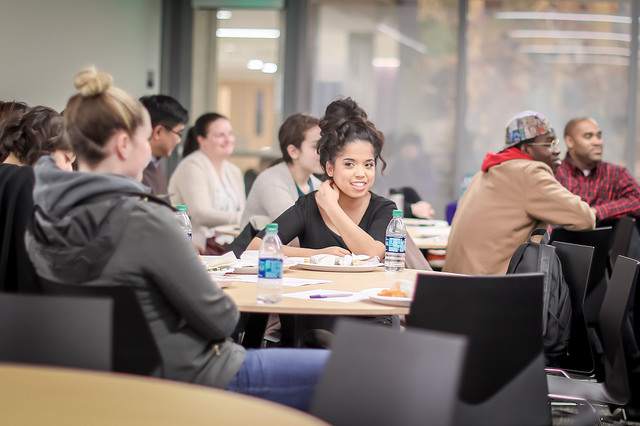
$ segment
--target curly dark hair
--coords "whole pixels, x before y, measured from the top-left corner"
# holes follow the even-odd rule
[[[36,106],[24,113],[14,125],[6,128],[7,136],[4,140],[4,148],[15,155],[22,164],[33,166],[41,156],[52,154],[56,150],[72,151],[71,145],[65,135],[62,116],[57,111],[45,106]]]
[[[345,144],[358,140],[367,141],[372,144],[374,151],[376,164],[380,160],[383,166],[382,171],[386,168],[386,161],[382,158],[381,153],[384,143],[384,136],[367,117],[366,112],[361,108],[348,96],[347,98],[333,101],[326,109],[325,114],[319,124],[321,131],[321,137],[317,149],[320,156],[320,162],[326,174],[326,162],[333,164],[336,157],[344,148]]]
[[[8,155],[13,151],[14,143],[15,139],[19,137],[22,120],[23,115],[29,110],[29,106],[25,102],[12,101],[10,102],[2,102],[0,105],[0,162],[5,160]]]

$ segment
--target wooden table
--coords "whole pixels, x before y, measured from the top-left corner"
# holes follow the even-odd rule
[[[229,287],[224,290],[236,303],[241,312],[262,313],[303,314],[339,315],[382,315],[409,314],[409,307],[404,307],[384,305],[367,300],[347,303],[331,301],[326,299],[313,299],[305,300],[283,297],[281,302],[277,304],[262,304],[257,302],[256,295],[256,283],[231,282]],[[370,288],[382,287],[389,288],[395,280],[404,279],[415,281],[418,271],[408,269],[400,273],[385,273],[382,266],[371,272],[321,272],[304,270],[294,267],[284,272],[285,277],[320,279],[329,279],[333,282],[299,287],[283,287],[283,293],[292,293],[314,289],[330,289],[342,291],[357,292]]]
[[[0,364],[0,424],[5,425],[161,425],[205,425],[223,424],[246,425],[320,425],[326,423],[310,415],[288,407],[253,397],[212,388],[159,379],[91,371],[6,364]]]
[[[244,346],[248,348],[260,347],[264,337],[264,333],[270,313],[283,314],[351,315],[396,315],[409,313],[409,307],[384,305],[367,300],[355,302],[337,302],[330,299],[299,299],[283,297],[281,302],[277,304],[263,304],[257,302],[255,283],[232,282],[225,291],[236,303],[240,311],[248,313],[245,333],[242,341]],[[283,287],[283,294],[316,289],[329,289],[343,291],[358,292],[368,288],[384,287],[389,288],[395,280],[404,279],[415,281],[418,271],[408,269],[400,273],[386,273],[382,266],[371,272],[321,272],[305,270],[294,267],[284,272],[284,277],[320,279],[331,279],[330,283],[318,284],[296,287]],[[300,334],[298,330],[301,325],[299,321],[295,321],[294,346],[301,346]]]

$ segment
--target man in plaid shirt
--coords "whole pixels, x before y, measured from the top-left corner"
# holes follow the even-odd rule
[[[560,183],[589,204],[596,215],[596,219],[598,223],[626,216],[640,217],[640,186],[626,168],[602,161],[602,153],[603,147],[602,132],[595,120],[587,117],[571,119],[565,127],[564,136],[568,151],[566,156],[554,175]]]

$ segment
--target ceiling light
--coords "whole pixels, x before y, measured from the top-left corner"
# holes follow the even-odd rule
[[[262,29],[240,28],[220,28],[216,30],[216,36],[220,38],[244,38],[267,39],[275,39],[280,37],[280,31],[276,29]]]
[[[603,22],[616,23],[631,24],[631,18],[626,16],[611,15],[593,14],[558,13],[556,12],[514,12],[497,12],[494,16],[496,19],[543,20],[579,21],[580,22]]]
[[[569,31],[547,30],[513,30],[509,32],[509,36],[513,38],[541,38],[564,39],[579,39],[608,40],[630,42],[631,39],[629,34],[621,33],[600,32],[592,31]]]
[[[253,60],[249,60],[247,64],[247,69],[252,70],[260,70],[262,69],[264,64],[262,60],[256,59],[251,59]]]
[[[262,72],[267,73],[275,73],[277,70],[277,65],[274,63],[265,63],[262,68]]]
[[[217,19],[222,20],[227,20],[232,18],[232,12],[228,10],[219,10],[216,14]]]
[[[398,68],[400,65],[400,60],[396,58],[391,58],[377,57],[372,60],[372,65],[373,67],[382,68]]]

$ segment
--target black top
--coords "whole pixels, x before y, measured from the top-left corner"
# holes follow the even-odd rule
[[[9,292],[39,292],[40,288],[38,277],[32,264],[26,253],[24,238],[26,227],[33,210],[33,201],[32,192],[34,184],[33,168],[26,166],[22,167],[9,164],[0,164],[0,291]]]
[[[298,236],[301,248],[320,249],[332,246],[338,246],[349,249],[341,237],[328,228],[323,220],[316,202],[315,195],[317,190],[298,198],[295,204],[279,216],[274,222],[278,224],[278,232],[283,244],[287,244]],[[371,193],[371,198],[368,206],[358,226],[376,240],[385,243],[386,229],[391,219],[395,204],[386,198]],[[263,229],[257,236],[263,239],[265,233]]]

